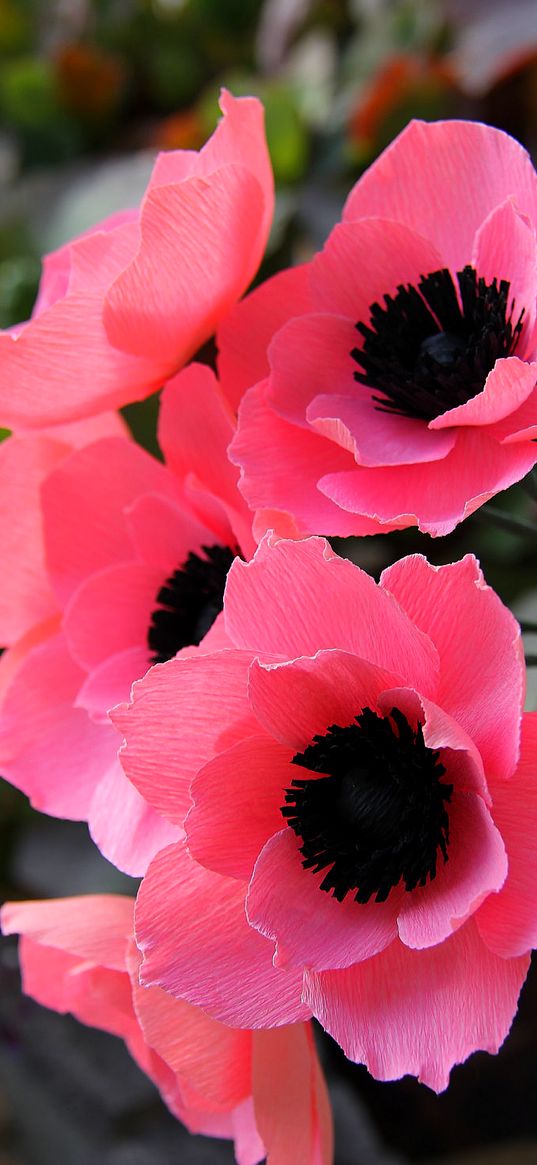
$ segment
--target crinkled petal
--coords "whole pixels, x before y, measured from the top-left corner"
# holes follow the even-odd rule
[[[395,890],[383,904],[372,900],[366,904],[357,904],[351,893],[342,903],[320,888],[326,869],[317,874],[303,867],[299,849],[300,841],[288,826],[271,838],[262,850],[255,867],[247,898],[247,912],[250,923],[266,937],[276,942],[275,964],[280,967],[321,970],[345,967],[375,955],[395,939],[397,932],[396,922],[401,893]]]
[[[79,957],[92,963],[124,972],[127,944],[133,928],[133,899],[125,896],[110,894],[98,894],[42,901],[8,903],[2,908],[1,921],[3,934],[19,934],[28,936],[36,942]]]
[[[451,1068],[478,1050],[496,1053],[507,1035],[516,1011],[518,998],[529,964],[529,956],[506,960],[490,952],[479,936],[474,921],[470,920],[443,943],[423,951],[414,951],[396,941],[374,958],[344,970],[306,974],[304,994],[314,1013],[328,1032],[336,1039],[350,1059],[365,1064],[376,1079],[393,1080],[410,1073],[439,1093],[447,1087]]]
[[[527,363],[514,356],[497,360],[492,370],[487,377],[482,391],[465,403],[442,414],[430,422],[429,431],[440,431],[456,425],[483,426],[494,426],[496,422],[504,420],[523,405],[532,393],[537,382],[537,363]],[[489,435],[498,439],[496,429],[492,429]]]
[[[301,973],[281,971],[272,966],[272,946],[248,925],[244,908],[244,886],[239,882],[208,871],[193,860],[184,845],[178,844],[161,852],[153,861],[139,891],[136,910],[136,940],[143,954],[141,977],[143,985],[162,987],[173,995],[200,1006],[215,1018],[236,1027],[270,1027],[307,1018],[310,1012],[301,1002]]]
[[[520,717],[524,701],[525,683],[524,666],[519,627],[511,613],[484,580],[477,560],[470,554],[459,562],[438,567],[431,566],[423,556],[411,556],[389,567],[381,576],[381,585],[392,593],[415,624],[429,635],[437,647],[440,659],[440,675],[437,701],[468,733],[479,749],[488,775],[500,778],[512,775],[518,758]],[[454,634],[454,612],[456,612],[456,634]]]

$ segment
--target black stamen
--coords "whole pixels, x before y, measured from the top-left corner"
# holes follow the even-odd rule
[[[331,726],[323,736],[315,736],[311,745],[293,758],[293,763],[323,776],[291,781],[281,812],[302,843],[303,866],[316,872],[329,867],[320,888],[341,901],[352,891],[357,902],[366,903],[373,895],[378,902],[386,900],[392,888],[402,882],[408,891],[435,878],[439,852],[448,861],[449,822],[445,804],[450,801],[453,787],[440,781],[446,771],[437,751],[426,747],[420,721],[414,731],[403,713],[395,707],[385,719],[366,707],[349,727]]]
[[[456,274],[459,296],[451,272],[443,269],[421,277],[417,287],[400,284],[394,296],[384,295],[384,307],[378,303],[371,304],[369,325],[359,321],[356,326],[364,341],[362,347],[352,349],[351,356],[363,371],[354,373],[355,380],[381,394],[373,397],[379,410],[429,421],[444,412],[468,401],[483,389],[486,378],[498,358],[513,355],[522,332],[524,308],[515,321],[515,300],[509,301],[510,283],[504,280],[488,283],[469,265]]]
[[[219,545],[209,547],[202,547],[203,556],[191,552],[185,562],[165,582],[156,596],[156,607],[152,614],[147,637],[152,663],[160,663],[172,658],[182,647],[199,644],[223,607],[223,595],[227,574],[235,554],[230,548]]]

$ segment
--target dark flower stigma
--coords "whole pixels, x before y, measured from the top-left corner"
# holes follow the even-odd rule
[[[185,561],[165,582],[156,596],[156,607],[152,614],[147,637],[152,663],[160,663],[174,657],[179,650],[185,646],[198,644],[212,625],[223,606],[223,595],[227,575],[235,554],[230,548],[219,545],[202,548],[202,554],[190,553]]]
[[[497,360],[513,355],[523,328],[524,308],[516,320],[514,299],[509,302],[510,283],[506,280],[487,282],[469,265],[456,274],[458,293],[452,273],[446,268],[421,277],[417,286],[400,284],[394,296],[384,295],[384,305],[375,302],[371,305],[369,325],[359,321],[355,326],[363,338],[363,346],[352,349],[351,356],[362,370],[354,373],[355,380],[379,393],[373,397],[379,410],[429,421],[446,411],[465,403],[483,389],[486,378]]]
[[[322,776],[293,780],[286,793],[282,814],[301,841],[302,866],[315,872],[329,868],[319,887],[341,901],[351,892],[358,903],[367,903],[373,895],[378,903],[386,900],[392,888],[402,882],[407,892],[435,878],[439,851],[445,863],[448,857],[449,825],[446,803],[450,801],[454,786],[440,782],[446,771],[436,752],[425,745],[420,721],[414,731],[403,713],[395,707],[385,718],[366,707],[349,727],[331,726],[324,735],[315,736],[311,745],[293,758],[293,763]]]

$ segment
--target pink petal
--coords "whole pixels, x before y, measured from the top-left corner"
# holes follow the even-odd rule
[[[194,780],[190,790],[193,803],[185,824],[189,849],[196,861],[219,873],[248,881],[259,853],[270,836],[281,828],[283,821],[280,808],[283,803],[283,792],[290,779],[291,751],[265,736],[251,736],[216,757],[202,768]]]
[[[102,318],[102,291],[72,294],[24,326],[18,336],[0,335],[0,413],[3,423],[11,428],[31,428],[61,424],[110,409],[114,409],[145,397],[161,385],[165,368],[156,361],[133,357],[112,347],[105,333]],[[44,382],[48,392],[43,393]]]
[[[451,1068],[478,1050],[497,1052],[510,1028],[529,963],[529,957],[505,960],[491,953],[480,938],[472,919],[443,943],[423,951],[413,951],[397,940],[375,958],[344,970],[306,975],[305,994],[315,1014],[351,1060],[364,1063],[376,1079],[393,1080],[410,1073],[439,1093],[447,1087]]]
[[[311,432],[304,431],[280,419],[267,403],[265,386],[261,384],[246,393],[240,408],[238,432],[230,447],[229,454],[232,461],[242,468],[240,487],[251,508],[287,511],[298,524],[301,533],[310,533],[314,528],[333,535],[347,536],[356,528],[357,520],[344,513],[317,490],[317,480],[336,466],[342,470],[353,466],[353,460],[348,452],[337,447]],[[376,529],[375,524],[366,522],[364,532],[370,533]]]
[[[63,637],[57,635],[30,650],[4,697],[0,739],[0,764],[3,775],[13,784],[27,794],[35,808],[53,815],[85,821],[95,787],[117,754],[118,739],[111,725],[94,724],[83,710],[75,707],[76,695],[84,675],[69,655]]]
[[[460,430],[454,448],[443,460],[421,464],[373,469],[362,468],[347,472],[331,472],[317,482],[318,488],[332,501],[346,511],[357,514],[356,533],[360,533],[363,517],[375,524],[377,533],[412,525],[433,536],[443,536],[452,531],[456,525],[495,494],[524,477],[537,461],[537,447],[500,446],[482,433],[469,428]]]
[[[358,222],[346,221],[337,225],[331,233],[323,250],[313,260],[310,280],[313,300],[318,311],[329,311],[347,318],[355,325],[358,321],[369,324],[371,305],[376,302],[383,305],[384,296],[395,294],[400,284],[417,284],[421,276],[438,270],[444,266],[442,256],[431,241],[424,237],[421,228],[410,229],[402,223],[393,221],[395,215],[383,218],[374,216]],[[350,347],[360,346],[360,337],[354,329],[354,340]],[[356,365],[351,360],[351,366],[355,371]]]
[[[251,533],[252,516],[238,490],[239,470],[229,461],[227,450],[235,432],[235,419],[212,371],[206,366],[192,364],[167,384],[163,392],[159,418],[159,441],[168,465],[182,482],[190,474],[195,476],[200,484],[221,503],[234,532],[248,554],[255,549]]]
[[[397,220],[431,240],[443,257],[445,265],[456,271],[470,261],[475,233],[489,213],[512,195],[520,211],[534,221],[537,216],[537,180],[529,157],[520,144],[501,131],[475,122],[451,120],[437,123],[411,122],[358,182],[349,195],[344,210],[344,221],[380,216]]]
[[[129,562],[110,567],[92,574],[73,594],[66,608],[64,618],[64,631],[73,657],[88,671],[104,662],[110,655],[146,645],[153,610],[157,607],[157,596],[165,581],[161,567],[135,562]],[[147,646],[147,660],[144,672],[150,664],[150,650]]]
[[[155,812],[127,779],[117,759],[100,780],[95,790],[88,813],[88,821],[91,837],[106,858],[122,871],[134,877],[143,876],[153,858],[159,851],[178,839],[181,831]]]
[[[68,451],[65,445],[46,437],[37,436],[23,438],[11,437],[0,444],[0,519],[2,531],[2,588],[0,594],[0,641],[3,646],[9,645],[30,630],[32,626],[54,614],[57,608],[46,571],[40,503],[40,487],[43,480]]]
[[[244,888],[239,882],[208,871],[193,861],[184,845],[178,844],[160,853],[153,861],[139,891],[136,910],[137,943],[143,954],[141,977],[142,985],[162,987],[173,995],[196,1004],[220,1021],[238,1027],[276,1026],[306,1018],[309,1013],[300,1000],[302,977],[299,973],[287,973],[273,967],[271,945],[247,924],[244,908]]]
[[[440,658],[440,680],[436,700],[468,733],[479,749],[488,775],[499,778],[511,775],[517,762],[519,743],[519,724],[524,698],[525,679],[519,627],[514,617],[484,580],[479,565],[473,556],[468,555],[459,562],[439,567],[432,566],[421,556],[411,556],[388,568],[381,577],[381,585],[391,592],[410,617],[435,642]],[[453,611],[457,612],[456,634],[453,622]]]
[[[202,545],[213,545],[215,540],[214,532],[201,522],[186,506],[159,494],[146,494],[137,498],[125,511],[125,524],[137,555],[150,566],[161,565],[165,578],[186,561],[190,552],[198,553]]]
[[[535,389],[522,405],[502,421],[495,424],[491,431],[491,435],[502,444],[510,444],[522,441],[527,442],[537,437],[537,390]]]
[[[276,966],[287,968],[307,968],[319,971],[349,966],[375,955],[395,939],[397,933],[396,920],[401,896],[399,892],[392,893],[386,902],[356,903],[351,894],[341,903],[319,887],[327,870],[316,873],[304,868],[299,850],[299,840],[288,826],[267,842],[256,863],[247,899],[247,912],[250,923],[267,938],[276,941]]]
[[[365,466],[378,466],[435,461],[445,457],[455,445],[456,435],[455,431],[434,432],[420,420],[403,417],[379,411],[376,407],[369,390],[361,388],[362,399],[334,395],[318,395],[307,408],[307,420],[315,430],[350,452],[358,463]]]
[[[59,425],[47,426],[43,431],[46,436],[63,442],[73,449],[82,447],[100,439],[111,437],[122,437],[128,439],[130,435],[129,429],[121,414],[116,412],[104,412],[81,420]],[[23,431],[18,428],[17,435],[22,435]]]
[[[43,491],[43,507],[48,565],[56,591],[62,600],[67,599],[73,591],[90,573],[119,562],[133,558],[133,548],[124,516],[124,510],[142,494],[159,493],[174,500],[179,491],[175,479],[163,466],[132,441],[110,439],[93,444],[73,454],[47,479]]]
[[[284,663],[265,665],[256,660],[252,664],[249,681],[249,696],[252,709],[263,729],[294,754],[308,746],[316,734],[324,734],[329,726],[335,724],[345,726],[353,723],[356,716],[366,707],[375,708],[380,694],[387,688],[392,688],[399,682],[393,674],[349,653],[334,649],[319,652],[312,658],[303,658]],[[286,783],[296,774],[291,769],[287,776]],[[402,658],[399,662],[404,669],[406,661]]]
[[[485,425],[490,426],[511,416],[531,395],[537,382],[537,363],[526,363],[514,356],[506,359],[499,359],[487,377],[483,390],[464,404],[442,414],[430,422],[429,431],[443,430],[455,425]],[[496,429],[490,435],[497,437]]]
[[[534,335],[537,291],[537,247],[535,226],[517,211],[516,200],[509,196],[506,201],[491,212],[476,234],[472,262],[479,275],[489,282],[496,278],[498,283],[503,279],[510,282],[509,303],[515,299],[514,323],[517,319],[524,308],[524,324],[522,336],[517,345],[518,355],[528,352],[531,359],[531,348],[536,340]]]
[[[262,104],[257,98],[249,97],[236,98],[228,91],[222,88],[219,99],[219,105],[224,116],[217,125],[215,131],[199,152],[183,150],[162,152],[157,158],[150,181],[149,186],[166,185],[180,181],[189,176],[210,177],[213,171],[225,165],[245,162],[256,177],[264,193],[265,201],[264,219],[259,229],[267,235],[271,224],[274,198],[272,170],[264,133],[264,112]]]
[[[398,920],[399,937],[406,946],[417,949],[433,946],[444,941],[474,912],[489,893],[499,890],[505,881],[507,870],[507,858],[501,835],[496,828],[481,797],[468,792],[462,793],[455,790],[448,807],[449,827],[448,860],[444,862],[439,852],[436,878],[425,886],[404,894]],[[450,782],[449,764],[444,781]]]
[[[77,694],[75,702],[76,706],[85,709],[93,720],[98,723],[109,723],[108,711],[117,704],[129,699],[132,683],[143,676],[148,669],[149,663],[147,646],[134,647],[110,656],[92,669],[85,679]]]
[[[537,821],[537,784],[536,767],[537,745],[537,713],[530,713],[523,716],[520,761],[516,771],[508,782],[494,784],[492,788],[493,800],[492,814],[506,844],[509,866],[507,880],[501,892],[489,896],[477,914],[476,921],[483,940],[491,950],[504,958],[510,958],[523,953],[537,945],[537,913],[535,891],[535,877],[537,866],[535,840]]]
[[[250,564],[235,560],[228,575],[225,600],[226,627],[236,645],[293,657],[313,654],[324,648],[335,648],[354,653],[380,667],[399,674],[404,670],[405,677],[425,692],[434,694],[436,687],[437,654],[429,639],[415,628],[396,602],[387,599],[386,593],[364,571],[336,555],[324,539],[313,538],[299,542],[279,540],[267,535]]]
[[[307,426],[306,415],[309,403],[318,395],[334,393],[345,396],[360,396],[354,380],[355,365],[350,354],[358,339],[353,320],[340,315],[310,314],[289,320],[276,334],[269,348],[269,359],[272,372],[268,384],[267,396],[270,404],[280,416],[298,425]]]
[[[213,655],[199,654],[191,658],[177,658],[152,668],[143,679],[134,685],[131,704],[114,710],[111,719],[127,740],[120,754],[125,773],[150,805],[174,823],[181,825],[190,806],[189,786],[192,779],[202,766],[220,751],[242,737],[257,732],[258,727],[250,712],[247,700],[247,676],[252,657],[252,652],[223,651]]]
[[[267,1160],[272,1165],[329,1165],[332,1160],[332,1134],[330,1114],[325,1107],[320,1112],[317,1094],[317,1074],[320,1074],[311,1029],[302,1024],[268,1031],[256,1032],[253,1037],[253,1086],[256,1122],[267,1152]],[[316,1155],[321,1140],[320,1154]]]
[[[251,1093],[251,1034],[226,1027],[183,1000],[176,999],[157,987],[141,987],[139,983],[140,956],[133,943],[132,957],[129,961],[134,1008],[146,1042],[163,1059],[178,1078],[184,1103],[226,1111],[238,1104]]]
[[[170,375],[189,359],[215,330],[219,320],[248,286],[260,262],[267,235],[259,229],[266,216],[266,200],[259,182],[244,164],[223,165],[208,177],[189,177],[178,184],[150,185],[142,206],[140,217],[141,243],[137,255],[112,285],[105,299],[103,318],[110,344],[148,361],[152,359]]]
[[[42,901],[8,903],[2,908],[1,921],[3,934],[19,934],[28,936],[36,942],[79,957],[92,963],[120,971],[125,971],[126,946],[133,929],[133,899],[125,896],[101,894]]]
[[[261,284],[243,300],[232,308],[223,320],[217,333],[218,357],[218,367],[221,389],[233,409],[237,410],[241,399],[247,389],[268,375],[269,367],[267,352],[271,339],[282,325],[290,318],[313,310],[309,282],[310,265],[304,264],[279,272]]]

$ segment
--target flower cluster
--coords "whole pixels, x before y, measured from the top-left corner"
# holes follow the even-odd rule
[[[0,616],[0,772],[46,814],[87,821],[95,843],[119,869],[143,878],[136,901],[112,895],[7,904],[2,911],[3,932],[19,934],[24,989],[42,1003],[121,1036],[174,1113],[192,1130],[233,1138],[238,1165],[331,1165],[331,1118],[310,1024],[314,1016],[350,1057],[383,1081],[412,1073],[438,1092],[447,1086],[451,1068],[479,1049],[496,1052],[509,1031],[537,935],[537,713],[524,712],[525,672],[519,625],[484,579],[475,556],[435,568],[420,554],[395,561],[377,581],[329,546],[326,535],[359,536],[413,526],[441,536],[537,463],[537,178],[522,147],[498,131],[467,123],[411,124],[356,185],[323,251],[303,266],[280,272],[242,299],[264,254],[274,195],[258,102],[225,95],[222,121],[203,151],[159,156],[140,209],[121,213],[47,258],[33,318],[1,336],[0,423],[14,430],[0,448],[4,550]],[[162,460],[140,448],[115,409],[161,388],[158,436]],[[217,372],[192,358],[216,334]]]

